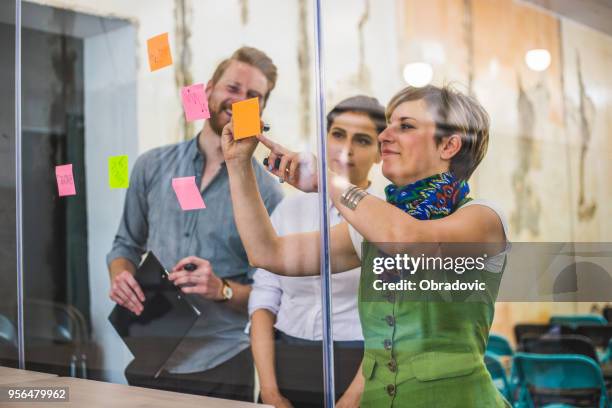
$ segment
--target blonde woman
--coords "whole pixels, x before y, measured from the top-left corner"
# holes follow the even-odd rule
[[[386,200],[382,200],[331,174],[329,192],[334,205],[341,213],[345,221],[331,228],[331,263],[333,274],[359,267],[362,259],[362,285],[373,274],[365,268],[378,251],[375,245],[364,246],[368,250],[363,253],[361,243],[483,243],[495,246],[498,254],[492,258],[502,257],[507,238],[506,222],[502,213],[490,202],[470,199],[468,180],[485,155],[489,136],[489,121],[487,113],[476,100],[447,88],[429,86],[421,88],[406,88],[397,93],[387,105],[387,128],[380,135],[383,174],[391,183],[386,189]],[[397,298],[384,302],[369,302],[359,298],[359,310],[365,341],[363,367],[361,407],[501,407],[509,405],[496,389],[484,364],[483,357],[493,315],[495,298],[491,296],[488,301],[477,303],[403,302]],[[260,196],[250,158],[260,138],[273,148],[273,155],[288,155],[287,151],[261,137],[234,141],[230,122],[222,133],[222,146],[229,173],[235,220],[251,264],[285,276],[319,275],[319,232],[295,234],[279,237],[272,226]],[[300,156],[292,155],[292,161],[279,170],[291,184],[305,186]],[[492,268],[501,265],[498,258]]]

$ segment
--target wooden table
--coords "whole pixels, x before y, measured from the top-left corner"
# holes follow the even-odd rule
[[[40,380],[48,379],[57,378],[57,375],[32,371],[23,370],[12,368],[0,366],[0,385],[9,384],[17,384]]]
[[[41,402],[31,403],[31,406],[43,408],[78,408],[83,407],[94,408],[98,407],[103,408],[163,407],[182,408],[192,407],[205,408],[241,408],[270,407],[272,406],[185,394],[104,382],[67,377],[56,377],[21,383],[14,383],[9,386],[34,387],[69,387],[69,402]],[[1,402],[2,408],[24,408],[24,402],[5,402]]]

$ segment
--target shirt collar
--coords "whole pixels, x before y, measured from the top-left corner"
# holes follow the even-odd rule
[[[204,160],[205,158],[205,154],[199,150],[199,140],[201,132],[198,132],[198,134],[188,142],[188,144],[187,148],[188,154],[194,161],[198,159],[201,156]]]
[[[198,169],[202,170],[201,169],[206,162],[206,152],[200,151],[199,146],[199,140],[201,136],[201,130],[197,135],[188,142],[187,150],[188,152],[188,157],[192,157],[192,160]],[[222,169],[227,164],[223,160],[220,165]]]

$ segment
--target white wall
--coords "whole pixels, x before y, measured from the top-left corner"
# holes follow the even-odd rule
[[[110,371],[110,380],[114,382],[124,382],[123,369],[131,359],[131,355],[106,318],[114,305],[108,297],[109,281],[105,257],[116,232],[123,205],[125,189],[109,189],[107,170],[107,157],[126,153],[129,157],[129,166],[131,170],[138,153],[138,127],[136,119],[137,107],[136,65],[133,57],[136,47],[136,31],[131,25],[108,33],[87,38],[84,42],[85,58],[84,72],[85,84],[85,120],[88,233],[89,241],[89,272],[91,311],[94,340],[103,348],[104,363],[102,367]]]

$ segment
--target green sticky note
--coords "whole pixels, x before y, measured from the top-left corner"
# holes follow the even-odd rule
[[[109,176],[109,182],[110,188],[128,188],[129,184],[128,169],[128,155],[121,155],[119,156],[112,156],[108,158]]]

